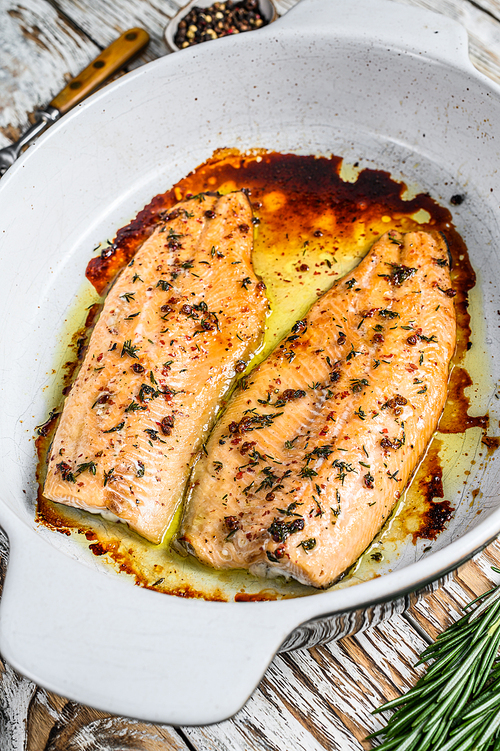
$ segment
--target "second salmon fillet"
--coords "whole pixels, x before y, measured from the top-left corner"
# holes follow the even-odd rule
[[[182,497],[192,461],[212,426],[224,396],[261,343],[268,307],[263,285],[254,274],[251,262],[253,241],[251,205],[243,191],[221,196],[201,194],[177,205],[120,274],[107,297],[80,371],[68,396],[50,454],[44,494],[49,499],[95,512],[109,512],[155,543],[160,542]]]
[[[443,237],[418,231],[404,235],[392,231],[381,238],[354,271],[320,298],[277,348],[239,387],[207,444],[207,454],[196,465],[178,541],[203,562],[218,569],[246,568],[257,574],[285,574],[314,587],[328,587],[355,562],[385,522],[416,467],[436,427],[446,399],[449,363],[455,347],[456,324],[447,247]]]

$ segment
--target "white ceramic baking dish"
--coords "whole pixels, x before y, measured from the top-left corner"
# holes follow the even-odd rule
[[[34,427],[45,420],[50,406],[45,395],[58,350],[60,332],[78,294],[91,249],[129,219],[155,194],[164,190],[221,147],[262,148],[301,153],[336,153],[360,164],[389,170],[445,202],[455,193],[466,194],[466,201],[455,211],[454,220],[467,243],[478,278],[475,301],[485,315],[479,316],[488,388],[475,396],[474,410],[490,409],[491,426],[499,425],[493,373],[500,349],[495,281],[499,279],[500,90],[469,64],[465,30],[446,18],[382,0],[304,0],[292,12],[265,29],[189,49],[148,64],[102,90],[50,129],[0,181],[1,261],[2,294],[0,298],[1,342],[0,393],[1,488],[0,521],[10,541],[10,558],[0,610],[0,635],[2,655],[22,673],[59,694],[115,713],[173,724],[213,723],[234,714],[249,697],[277,650],[336,637],[383,616],[406,594],[439,577],[488,543],[500,531],[499,456],[483,466],[478,459],[454,500],[456,515],[428,555],[419,547],[384,576],[363,584],[299,599],[269,602],[229,603],[186,600],[135,587],[80,559],[80,553],[67,538],[34,525],[34,506],[36,497]]]

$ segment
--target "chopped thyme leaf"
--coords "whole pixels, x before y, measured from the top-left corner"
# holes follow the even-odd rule
[[[319,517],[323,516],[323,510],[317,498],[313,495],[312,498],[313,499],[315,503],[317,508],[315,516],[318,517],[319,515]]]
[[[137,353],[141,347],[133,345],[132,344],[130,339],[125,341],[122,347],[121,356],[122,358],[126,354],[134,359],[139,359]]]
[[[401,482],[401,480],[397,478],[397,474],[399,473],[399,470],[396,470],[395,472],[391,474],[388,470],[387,473],[387,474],[389,478],[397,482]]]
[[[268,530],[273,540],[280,543],[284,542],[289,535],[295,533],[304,529],[305,524],[304,519],[299,517],[289,522],[285,522],[276,518],[273,521]]]
[[[360,393],[363,389],[364,385],[365,387],[369,386],[369,381],[365,378],[361,378],[363,379],[350,379],[351,387],[353,393]]]
[[[139,401],[144,402],[148,400],[154,399],[158,397],[163,393],[175,393],[170,390],[166,392],[163,392],[159,390],[154,388],[148,384],[143,383],[140,388],[138,397]]]
[[[164,280],[159,280],[157,283],[156,288],[160,288],[164,291],[167,291],[172,288],[172,286],[168,281]]]
[[[132,401],[127,407],[125,410],[125,413],[137,411],[142,411],[148,409],[144,406],[142,406],[137,403],[138,402]]]
[[[156,386],[158,385],[156,380],[152,371],[150,371],[149,375],[151,383]]]
[[[390,263],[391,264],[387,264],[392,267],[392,271],[389,277],[390,283],[394,286],[401,286],[407,279],[412,277],[418,270],[415,268],[410,268],[404,265],[399,265]]]
[[[308,464],[313,457],[322,458],[328,458],[333,452],[333,446],[329,445],[322,445],[324,446],[315,447],[310,453],[305,456]]]
[[[304,540],[296,546],[298,547],[302,547],[303,549],[306,553],[311,550],[315,548],[317,543],[315,538],[310,538],[305,540]]]
[[[346,285],[348,289],[352,289],[352,288],[357,282],[355,278],[352,278],[346,282]]]
[[[159,441],[163,443],[165,443],[166,442],[159,438],[158,430],[150,429],[152,428],[148,428],[143,430],[149,436],[152,441]]]
[[[145,472],[145,466],[143,462],[142,461],[138,461],[137,464],[138,464],[138,468],[136,472],[136,476],[139,477],[139,478],[144,476]]]
[[[121,295],[120,294],[120,298],[126,300],[128,303],[134,300],[135,293],[125,293]]]
[[[114,472],[114,467],[108,471],[104,471],[104,479],[103,486],[105,487],[109,481],[110,481]]]
[[[89,461],[91,462],[86,462],[79,465],[76,469],[76,476],[87,470],[93,475],[95,476],[96,474],[96,470],[97,466],[95,462],[93,461]]]
[[[288,505],[287,510],[278,508],[276,510],[280,513],[286,516],[300,516],[300,514],[296,513],[295,509],[299,506],[304,504],[298,502],[293,502]]]
[[[175,233],[175,232],[171,226],[169,229],[168,236],[168,240],[172,240],[172,241],[176,242],[181,239],[184,235]]]
[[[422,354],[420,354],[419,363],[419,365],[422,365],[424,360],[424,355]]]
[[[134,282],[139,281],[143,282],[142,278],[136,273],[135,273],[132,279],[132,283],[136,283]]]
[[[110,433],[119,431],[124,427],[125,423],[125,421],[123,421],[114,427],[107,430],[104,430],[103,433]]]
[[[336,479],[339,479],[344,485],[344,480],[348,473],[353,473],[351,472],[357,473],[357,470],[352,467],[352,465],[346,462],[337,459],[332,463],[332,467],[337,468],[339,473]]]
[[[351,349],[349,353],[348,353],[346,357],[346,361],[348,361],[357,356],[358,355],[363,354],[363,352],[361,351],[355,351],[352,342],[351,344]]]
[[[299,477],[304,478],[311,478],[318,475],[318,473],[311,468],[307,467],[302,468],[299,474]]]
[[[301,436],[296,436],[294,439],[285,441],[284,446],[286,449],[290,450],[294,448],[294,442]]]
[[[61,462],[56,465],[56,470],[60,471],[63,481],[67,481],[70,482],[75,483],[76,481],[74,474],[71,470],[71,466],[65,462]]]
[[[392,320],[393,319],[400,317],[400,314],[395,311],[394,311],[387,309],[383,309],[378,311],[378,315]]]
[[[124,319],[126,321],[131,320],[136,317],[140,314],[140,311],[137,312],[128,316]]]
[[[362,445],[362,448],[367,458],[369,458],[369,455],[364,445]]]
[[[214,461],[213,464],[215,471],[217,472],[221,470],[223,466],[223,463],[219,461]]]
[[[433,335],[429,337],[422,335],[424,334],[419,334],[419,339],[420,339],[425,342],[430,343],[437,343],[437,339],[435,335]]]
[[[246,290],[248,289],[248,286],[252,284],[252,280],[248,277],[244,278],[240,286]]]

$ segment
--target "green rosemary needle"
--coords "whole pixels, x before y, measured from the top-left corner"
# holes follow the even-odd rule
[[[497,658],[500,641],[500,585],[465,606],[465,615],[437,637],[436,641],[424,650],[417,665],[432,660],[432,664],[409,692],[379,707],[374,713],[395,709],[386,726],[369,737],[384,736],[383,742],[377,747],[377,751],[461,751],[500,751],[500,662]],[[492,567],[499,574],[500,569]]]

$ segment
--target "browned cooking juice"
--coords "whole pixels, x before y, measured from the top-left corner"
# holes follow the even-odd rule
[[[423,192],[405,201],[406,185],[393,181],[387,172],[344,166],[341,159],[264,153],[245,155],[232,151],[219,152],[164,194],[159,195],[128,225],[119,231],[113,243],[102,248],[100,254],[89,262],[87,278],[101,294],[173,204],[181,199],[207,191],[228,192],[245,188],[254,209],[254,269],[266,284],[271,309],[262,348],[249,367],[263,359],[324,291],[356,265],[379,236],[391,228],[404,232],[419,229],[439,230],[445,233],[453,260],[452,276],[457,314],[457,344],[450,381],[449,398],[436,435],[392,519],[356,565],[337,586],[345,586],[383,573],[403,544],[412,544],[419,538],[434,540],[453,513],[453,498],[444,499],[442,461],[449,441],[469,428],[487,428],[487,417],[468,417],[465,391],[472,379],[463,366],[471,335],[467,296],[475,280],[464,243],[452,225],[450,212]],[[285,579],[262,580],[242,571],[212,571],[190,557],[182,557],[171,551],[169,542],[179,521],[180,509],[163,543],[155,547],[122,524],[107,522],[100,517],[49,501],[39,494],[38,521],[64,534],[71,535],[118,572],[131,576],[135,583],[178,596],[223,600],[279,599],[315,593],[313,589]],[[98,302],[89,311],[86,324],[73,338],[77,356],[67,363],[69,384],[81,359],[99,308]],[[38,442],[40,456],[39,479],[43,482],[45,458],[57,421],[55,416],[41,431]]]

